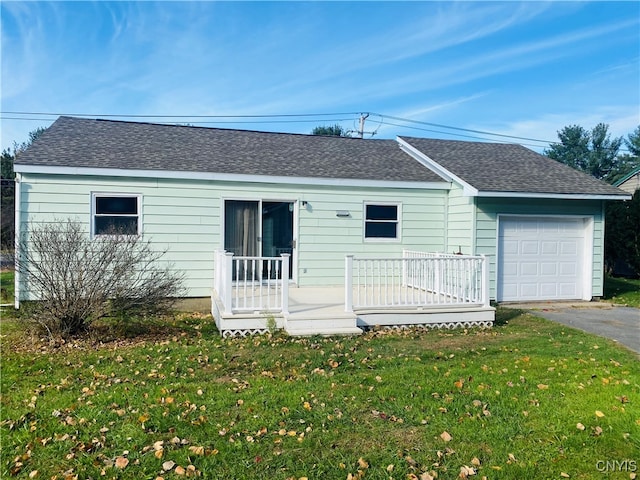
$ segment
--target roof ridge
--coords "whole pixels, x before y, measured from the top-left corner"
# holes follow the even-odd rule
[[[275,135],[307,137],[353,140],[365,140],[358,137],[335,136],[329,135],[318,135],[310,133],[284,132],[233,128],[217,127],[183,124],[164,123],[132,120],[124,120],[108,118],[93,118],[73,116],[63,115],[57,118],[75,121],[88,121],[135,125],[145,125],[163,127],[188,128],[201,130],[250,133]],[[371,138],[366,140],[382,141],[387,142],[395,142],[396,139]]]

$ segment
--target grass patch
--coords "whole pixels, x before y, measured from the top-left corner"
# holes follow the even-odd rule
[[[14,282],[14,271],[12,270],[0,271],[0,304],[14,303],[14,293],[15,289]]]
[[[640,363],[632,353],[606,340],[525,314],[499,309],[500,325],[490,330],[371,332],[356,338],[291,338],[279,335],[236,339],[220,339],[208,317],[181,316],[151,323],[137,338],[99,342],[94,339],[54,345],[36,340],[16,348],[18,326],[3,331],[1,378],[2,478],[26,478],[36,470],[38,478],[179,478],[183,474],[201,474],[203,478],[342,478],[403,479],[429,472],[441,479],[456,479],[465,465],[492,479],[537,478],[603,478],[600,461],[637,461],[640,444]],[[629,478],[629,472],[610,472],[608,478]]]
[[[624,304],[633,307],[640,308],[640,279],[631,279],[616,277],[606,276],[604,286],[604,299],[617,304]]]

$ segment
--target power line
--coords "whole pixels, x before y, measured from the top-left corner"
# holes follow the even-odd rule
[[[513,143],[505,140],[500,140],[492,139],[484,137],[480,137],[455,133],[447,132],[436,130],[423,128],[415,126],[405,125],[390,122],[382,121],[381,123],[385,125],[395,126],[400,127],[423,131],[433,133],[448,135],[454,135],[460,137],[493,142],[502,143]],[[533,144],[519,143],[521,145],[526,146],[530,146],[538,148],[542,146]],[[556,142],[548,142],[551,143],[558,143]]]
[[[374,115],[380,117],[380,124],[472,139],[487,141],[494,141],[502,143],[510,143],[490,138],[473,136],[437,130],[428,129],[385,121],[388,119],[456,131],[472,133],[529,142],[536,142],[548,145],[558,144],[559,142],[498,133],[428,122],[371,112],[342,112],[320,113],[280,114],[250,114],[228,115],[155,115],[133,114],[101,114],[46,112],[0,111],[0,120],[52,121],[52,118],[24,118],[28,115],[40,115],[56,117],[63,116],[68,116],[98,118],[136,118],[159,119],[245,119],[243,120],[205,120],[186,121],[185,123],[197,125],[214,124],[239,124],[248,123],[246,119],[290,118],[297,118],[297,120],[255,120],[250,122],[256,124],[283,123],[312,123],[321,120],[327,122],[335,122],[352,120],[352,118],[328,118],[300,119],[311,117],[341,117],[347,115],[353,116],[357,115],[360,119],[364,116]],[[545,145],[521,143],[523,145],[539,148]],[[363,132],[362,124],[357,132],[368,133],[373,132]],[[22,117],[6,116],[2,115],[22,115]],[[621,147],[620,151],[624,152],[629,151]],[[160,123],[169,123],[159,120]]]
[[[557,143],[552,141],[536,139],[511,135],[490,132],[479,130],[463,128],[428,122],[421,121],[386,115],[375,113],[371,113],[374,115],[395,120],[425,125],[429,126],[473,133],[485,135],[497,136],[502,137],[515,139],[545,143]]]

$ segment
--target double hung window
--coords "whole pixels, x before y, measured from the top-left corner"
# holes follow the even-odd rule
[[[364,235],[366,240],[394,240],[399,239],[400,232],[399,231],[399,204],[383,204],[365,203],[365,216]]]
[[[140,209],[141,199],[141,195],[117,194],[93,194],[93,207],[92,232],[94,236],[114,234],[137,235],[141,233]]]

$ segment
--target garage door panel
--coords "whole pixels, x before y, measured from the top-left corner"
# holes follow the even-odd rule
[[[544,276],[556,276],[558,273],[558,267],[557,263],[553,262],[541,262],[540,265],[540,274]]]
[[[573,255],[577,254],[578,250],[578,241],[572,241],[570,242],[561,242],[560,247],[560,251],[561,255]]]
[[[520,275],[523,276],[530,276],[537,277],[538,275],[538,268],[539,266],[537,262],[521,262],[520,265]]]
[[[504,263],[503,271],[504,275],[508,277],[508,276],[517,277],[518,275],[518,263],[514,262]]]
[[[520,283],[519,289],[520,296],[524,299],[536,299],[539,295],[539,285],[536,283]]]
[[[541,283],[540,286],[540,295],[544,297],[553,298],[557,296],[558,294],[558,284],[554,282],[552,283]]]
[[[504,252],[508,254],[515,254],[519,253],[519,242],[517,241],[513,241],[505,240],[503,247]]]
[[[559,284],[559,292],[560,296],[571,298],[576,298],[577,292],[577,288],[576,284],[572,283],[563,283]]]
[[[539,252],[539,246],[540,248],[539,242],[535,241],[523,240],[520,245],[520,250],[523,255],[537,255]]]
[[[585,222],[581,219],[530,217],[500,219],[498,243],[499,247],[498,270],[498,300],[530,300],[577,299],[582,297],[583,273],[582,263],[585,244]]]
[[[544,255],[557,255],[559,249],[558,246],[558,242],[554,241],[542,241],[541,244],[541,253]]]
[[[574,277],[577,275],[578,271],[578,266],[575,262],[569,263],[564,262],[559,264],[559,275],[564,276],[569,276]]]

